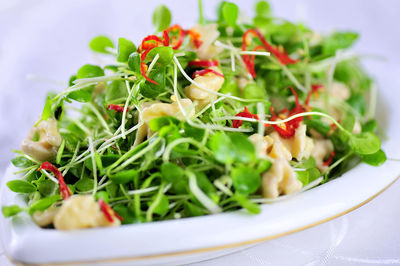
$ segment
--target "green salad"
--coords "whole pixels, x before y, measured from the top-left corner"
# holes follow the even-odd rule
[[[139,44],[125,38],[112,40],[106,36],[96,36],[89,44],[90,49],[113,59],[113,64],[101,65],[85,64],[70,77],[69,87],[58,93],[49,93],[40,119],[35,123],[12,161],[19,177],[6,183],[11,191],[24,195],[27,206],[2,206],[4,217],[17,215],[23,211],[27,212],[38,226],[64,230],[158,221],[226,212],[245,208],[251,215],[261,212],[260,205],[290,197],[340,176],[361,161],[377,167],[386,161],[386,155],[381,149],[381,140],[377,136],[378,125],[374,117],[376,102],[376,87],[360,63],[360,57],[349,50],[358,38],[358,33],[336,31],[329,35],[320,35],[301,23],[295,23],[273,16],[268,1],[256,2],[254,18],[243,17],[234,3],[224,1],[219,6],[216,20],[209,20],[203,16],[200,0],[198,24],[190,28],[172,23],[171,11],[164,5],[158,6],[152,15],[156,34],[145,36]]]

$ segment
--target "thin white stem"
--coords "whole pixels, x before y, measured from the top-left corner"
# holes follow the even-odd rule
[[[159,58],[159,54],[157,53],[155,57],[153,59],[149,66],[148,71],[147,69],[146,75],[150,75],[149,74],[153,68]]]
[[[92,194],[93,194],[94,196],[97,191],[98,182],[97,177],[97,168],[95,158],[95,153],[94,148],[93,141],[91,137],[88,138],[88,139],[91,157],[92,165],[92,170],[94,182],[94,185]]]

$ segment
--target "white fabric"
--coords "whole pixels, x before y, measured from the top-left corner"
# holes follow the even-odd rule
[[[120,36],[138,40],[153,32],[151,28],[152,9],[162,1],[138,1],[78,0],[62,1],[40,0],[35,1],[21,0],[1,0],[0,5],[0,117],[0,171],[4,171],[12,156],[11,149],[17,148],[42,110],[46,91],[51,90],[61,90],[70,76],[83,64],[101,62],[104,58],[92,55],[88,48],[88,42],[94,35],[105,34],[115,39]],[[367,205],[343,217],[307,230],[264,243],[233,254],[193,265],[375,265],[400,265],[400,209],[398,205],[400,201],[400,182]],[[314,0],[272,0],[273,8],[277,15],[306,22],[315,29],[325,32],[335,29],[352,29],[361,32],[361,39],[355,48],[362,53],[386,57],[387,62],[366,60],[368,69],[378,78],[379,86],[387,88],[400,89],[399,49],[400,38],[398,33],[400,2],[396,0],[371,0],[367,1],[349,0],[322,1]],[[187,27],[192,25],[197,14],[197,1],[169,0],[162,2],[171,8],[173,15],[173,22],[178,22]],[[206,17],[214,16],[216,1],[204,0]],[[253,4],[244,1],[233,1],[238,3],[244,13],[252,14]],[[4,256],[0,246],[0,265],[11,265]],[[35,74],[35,80],[25,78],[29,74]]]

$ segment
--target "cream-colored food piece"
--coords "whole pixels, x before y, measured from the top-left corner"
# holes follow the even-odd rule
[[[283,158],[289,161],[292,159],[292,156],[288,149],[285,147],[281,141],[280,137],[277,137],[271,134],[272,135],[263,136],[260,143],[259,140],[259,134],[254,134],[249,137],[249,139],[257,148],[258,156],[262,158],[268,157],[273,159],[282,158]]]
[[[31,156],[35,159],[39,161],[45,161],[53,159],[56,155],[59,147],[61,145],[62,139],[57,127],[57,121],[52,118],[40,122],[36,127],[32,127],[26,139],[22,141],[21,147],[22,151],[26,154]],[[35,135],[39,137],[38,141],[34,141]]]
[[[262,175],[262,193],[263,197],[268,198],[276,198],[281,195],[285,195],[290,194],[299,190],[302,188],[302,184],[297,178],[295,172],[286,159],[282,158],[275,159],[271,168]]]
[[[171,116],[175,117],[180,120],[184,120],[185,118],[180,109],[177,101],[174,95],[170,97],[173,101],[173,103],[156,103],[149,105],[151,106],[145,107],[142,111],[142,118],[144,123],[148,124],[152,119],[165,116]],[[195,109],[193,103],[191,99],[181,99],[180,102],[186,114],[189,118],[193,117],[195,113]]]
[[[113,222],[109,222],[104,214],[100,208],[99,203],[95,201],[93,195],[74,195],[65,201],[58,212],[55,216],[54,221],[54,228],[61,230],[71,230],[87,228],[98,227],[105,227],[118,226],[121,224],[118,218],[111,214],[113,218]]]
[[[306,125],[302,124],[300,124],[300,126],[296,129],[295,134],[292,138],[287,139],[283,138],[281,138],[277,132],[271,133],[273,134],[275,138],[279,138],[280,140],[286,148],[290,153],[292,157],[297,159],[299,161],[303,159],[307,159],[310,155],[314,147],[314,144],[312,139],[306,135]]]
[[[174,103],[163,103],[159,102],[153,103],[145,103],[141,106],[143,109],[139,120],[144,123],[138,128],[135,139],[134,146],[136,146],[142,142],[146,137],[149,138],[153,133],[148,126],[148,124],[152,119],[165,116],[171,116],[175,117],[180,120],[185,120],[185,118],[181,111],[178,103],[175,96],[172,94],[171,99]],[[180,102],[188,118],[192,118],[195,114],[195,107],[193,103],[190,99],[184,98],[186,99],[180,99]]]
[[[191,30],[199,34],[200,35],[199,39],[201,42],[200,48],[196,48],[192,43],[192,48],[197,52],[198,56],[201,60],[206,60],[211,59],[215,57],[221,52],[223,51],[223,48],[216,46],[213,44],[217,39],[219,36],[218,25],[214,23],[209,23],[211,24],[203,25],[198,25],[194,26]]]
[[[339,100],[344,101],[350,98],[350,90],[344,83],[338,82],[334,81],[336,82],[333,82],[329,92],[329,95]]]
[[[190,86],[185,87],[184,91],[186,96],[193,101],[197,101],[198,105],[197,105],[199,109],[201,109],[211,102],[217,98],[217,95],[211,92],[202,89],[201,87],[217,92],[220,90],[224,82],[224,78],[213,73],[210,72],[204,75],[195,77],[194,81],[201,86],[199,87],[194,84],[188,85]],[[217,67],[210,67],[210,69],[222,74],[221,70]]]
[[[327,139],[316,139],[314,143],[314,147],[311,153],[311,154],[314,158],[316,162],[316,165],[319,170],[323,172],[328,168],[324,164],[324,158],[325,158],[331,154],[334,149],[333,145],[331,141]]]
[[[57,207],[54,205],[43,211],[37,211],[33,213],[32,217],[34,222],[38,225],[42,227],[44,227],[53,224],[54,219],[59,210],[59,207]]]

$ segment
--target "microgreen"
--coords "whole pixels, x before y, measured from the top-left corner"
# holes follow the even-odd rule
[[[305,190],[337,177],[358,162],[380,167],[387,159],[381,148],[381,140],[376,134],[380,128],[374,116],[376,109],[376,90],[371,79],[362,67],[358,55],[346,53],[357,39],[359,34],[348,31],[319,36],[303,24],[294,23],[274,17],[270,4],[264,0],[256,2],[253,22],[239,18],[239,6],[226,0],[219,5],[217,21],[206,20],[203,11],[203,2],[199,0],[199,27],[216,22],[217,31],[207,30],[210,35],[219,36],[209,42],[202,31],[177,24],[171,25],[172,15],[167,6],[159,5],[153,13],[154,33],[145,35],[142,41],[136,43],[126,38],[119,38],[117,44],[104,35],[92,39],[89,45],[92,51],[107,54],[111,62],[104,66],[88,64],[82,66],[70,77],[67,88],[58,94],[50,93],[46,99],[40,121],[40,130],[34,130],[28,137],[29,144],[49,146],[54,156],[44,163],[34,152],[16,151],[16,157],[12,161],[20,178],[6,183],[10,190],[23,194],[27,201],[27,207],[5,206],[1,209],[7,218],[26,210],[29,214],[47,209],[54,204],[60,205],[74,194],[91,194],[110,221],[110,206],[123,218],[122,224],[167,220],[244,209],[255,214],[261,211],[259,203],[274,201],[276,199],[260,199],[260,193],[268,184],[261,177],[274,166],[275,159],[268,156],[273,148],[264,143],[272,140],[261,137],[275,133],[286,142],[296,138],[301,125],[305,124],[308,137],[316,144],[322,140],[335,149],[326,152],[322,159],[310,157],[290,160],[290,166]],[[61,138],[46,140],[42,131],[50,119],[55,119]],[[336,85],[341,85],[345,98],[334,91]],[[255,132],[259,134],[259,141],[253,142]]]
[[[114,48],[114,45],[112,41],[109,37],[105,36],[97,36],[90,41],[89,46],[93,51],[100,53],[108,53],[110,52],[106,49],[109,48]]]
[[[153,24],[157,32],[158,31],[162,31],[168,27],[171,23],[172,18],[170,10],[164,5],[160,5],[154,10],[153,15]]]
[[[225,21],[229,26],[233,27],[236,25],[236,21],[238,17],[239,13],[239,9],[237,5],[233,3],[229,2],[224,2],[222,6],[222,13]]]

